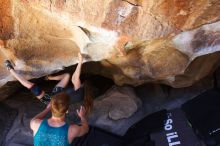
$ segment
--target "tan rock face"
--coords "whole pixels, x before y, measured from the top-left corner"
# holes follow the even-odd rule
[[[220,0],[180,0],[176,1],[172,0],[160,0],[156,1],[152,0],[79,0],[55,0],[47,1],[25,0],[0,0],[0,85],[4,85],[8,80],[14,80],[6,70],[2,64],[5,59],[10,59],[16,64],[15,69],[29,79],[40,77],[58,70],[62,70],[62,66],[69,66],[77,63],[77,52],[80,51],[88,56],[87,61],[100,61],[101,65],[85,71],[103,75],[112,78],[118,85],[127,84],[138,85],[147,82],[161,82],[176,87],[181,87],[188,86],[212,72],[219,64],[220,54],[216,53],[220,48],[220,21]],[[211,52],[216,54],[209,55]]]
[[[0,31],[1,29],[0,34],[0,38],[3,39],[9,39],[13,37],[14,31],[14,21],[12,15],[12,2],[9,0],[1,0],[0,3]]]

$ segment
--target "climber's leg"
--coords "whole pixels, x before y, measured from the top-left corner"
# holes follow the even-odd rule
[[[59,81],[56,85],[52,91],[52,95],[54,95],[58,93],[63,91],[66,86],[68,85],[70,79],[70,75],[69,73],[65,73],[60,75],[54,76],[47,76],[47,78],[45,79],[50,80],[55,80]]]
[[[45,96],[45,92],[42,90],[35,84],[27,80],[15,71],[13,66],[11,62],[8,60],[7,60],[3,63],[5,63],[5,65],[13,77],[14,77],[25,87],[31,90],[32,93],[40,100],[42,100],[42,96],[43,97]]]
[[[70,78],[70,74],[69,73],[65,73],[60,75],[54,76],[47,76],[47,80],[55,80],[59,81],[57,85],[55,86],[64,88],[68,85]]]

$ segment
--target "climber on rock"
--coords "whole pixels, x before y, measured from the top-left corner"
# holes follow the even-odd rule
[[[69,146],[73,142],[76,137],[79,137],[84,135],[88,132],[89,128],[88,123],[86,119],[85,112],[86,114],[85,108],[81,105],[80,110],[76,110],[78,115],[81,120],[81,124],[80,126],[72,124],[68,125],[65,121],[65,114],[67,111],[69,107],[70,103],[70,98],[64,91],[53,96],[50,103],[48,104],[47,108],[42,111],[42,112],[38,114],[31,120],[30,125],[31,129],[33,130],[34,140],[34,146]],[[52,114],[52,116],[48,119],[44,118],[50,110]]]
[[[44,91],[34,83],[31,82],[27,80],[15,71],[13,66],[11,62],[8,60],[4,61],[5,65],[9,71],[22,85],[31,90],[32,93],[43,103],[47,105],[51,100],[51,98],[52,96],[58,94],[56,93],[64,92],[65,87],[68,85],[70,79],[70,75],[67,73],[62,74],[57,76],[47,76],[46,79],[49,80],[55,80],[59,81],[53,89],[51,93],[47,93]],[[83,100],[83,98],[85,102],[85,106],[87,111],[91,110],[92,102],[91,96],[89,96],[88,83],[86,80],[82,86],[81,82],[80,77],[82,65],[83,63],[83,57],[81,53],[78,53],[79,62],[74,73],[73,74],[71,80],[74,87],[73,88],[73,92],[70,93],[73,94],[77,94],[77,98],[79,99],[73,99],[76,100]],[[84,96],[85,93],[85,98]]]

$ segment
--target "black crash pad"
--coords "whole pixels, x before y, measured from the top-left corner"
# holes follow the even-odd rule
[[[154,146],[154,142],[150,140],[150,138],[149,133],[156,130],[161,129],[162,129],[164,120],[166,117],[166,110],[163,110],[149,115],[144,118],[130,127],[124,136],[118,136],[95,127],[90,127],[89,133],[82,137],[78,138],[74,140],[72,146]]]
[[[135,124],[130,127],[126,133],[123,138],[124,140],[124,144],[127,146],[154,146],[154,142],[150,140],[150,133],[159,130],[161,130],[163,127],[164,120],[166,119],[166,115],[167,111],[166,110],[163,110],[156,112],[147,116]]]
[[[220,68],[219,66],[217,70],[216,68],[216,71],[214,73],[214,88],[219,91],[220,91]]]
[[[121,137],[105,131],[101,129],[94,127],[90,127],[89,133],[84,136],[79,138],[77,138],[73,141],[72,146],[123,146],[123,142]]]
[[[155,146],[202,146],[202,145],[199,140],[194,133],[192,129],[187,122],[187,120],[182,110],[180,109],[174,109],[172,110],[167,112],[167,117],[163,124],[163,129],[159,131],[153,132],[151,134],[151,139],[154,140],[155,144]]]
[[[203,141],[205,141],[207,145],[212,146],[220,145],[220,92],[217,91],[213,89],[211,89],[191,100],[182,105],[182,108],[186,115],[193,128]]]
[[[17,110],[13,109],[6,105],[0,102],[0,115],[1,113],[0,120],[0,146],[6,145],[5,144],[5,139],[7,134],[12,126],[13,123],[15,118],[17,115]]]

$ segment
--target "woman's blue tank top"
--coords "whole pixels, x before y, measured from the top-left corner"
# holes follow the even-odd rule
[[[34,137],[34,146],[70,146],[69,142],[68,141],[68,130],[69,126],[70,125],[66,124],[60,127],[52,127],[48,124],[48,120],[46,119],[44,119],[41,123],[41,124],[37,132]]]

